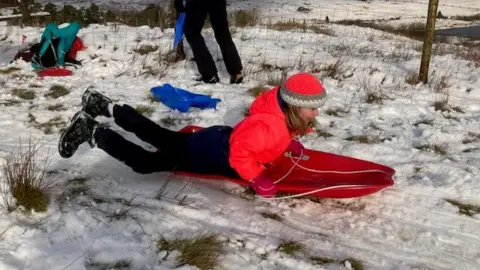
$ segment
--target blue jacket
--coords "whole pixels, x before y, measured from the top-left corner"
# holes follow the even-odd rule
[[[229,165],[229,138],[233,130],[234,129],[228,126],[212,126],[194,133],[189,137],[187,146],[188,166],[190,171],[203,174],[218,174],[234,178],[239,178],[239,177],[235,170]]]

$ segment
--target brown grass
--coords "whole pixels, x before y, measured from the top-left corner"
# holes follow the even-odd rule
[[[263,86],[259,85],[249,89],[248,92],[251,96],[255,98],[257,97],[263,92],[269,89],[270,88]]]
[[[56,99],[56,98],[67,95],[71,92],[64,86],[60,85],[53,85],[49,90],[49,92],[45,94],[45,97],[48,97]]]
[[[25,150],[21,142],[17,151],[5,160],[6,162],[3,167],[5,178],[5,186],[2,187],[2,195],[4,202],[4,207],[10,212],[21,206],[27,214],[32,210],[36,212],[46,212],[49,202],[48,191],[49,183],[47,180],[47,174],[50,164],[50,160],[48,156],[38,161],[38,152],[41,148],[38,142],[33,142],[30,137]],[[11,199],[14,198],[15,202]]]
[[[16,96],[22,99],[27,100],[32,100],[36,98],[36,92],[32,90],[22,89],[16,88],[11,91],[11,94]]]
[[[159,47],[155,45],[156,46],[148,45],[143,45],[138,48],[133,49],[133,51],[141,55],[145,55],[155,51],[159,49]]]
[[[273,29],[279,31],[285,31],[300,30],[303,32],[312,31],[313,33],[326,35],[329,36],[335,36],[335,31],[330,28],[328,28],[324,26],[323,27],[319,25],[307,23],[307,21],[306,20],[302,20],[288,19],[290,20],[279,21],[272,24],[266,24],[267,28]]]
[[[161,251],[166,251],[168,252],[176,250],[180,253],[176,259],[179,263],[185,265],[190,265],[195,266],[202,270],[207,270],[214,269],[218,264],[218,259],[220,255],[224,254],[223,244],[218,238],[218,234],[206,234],[188,238],[179,238],[171,240],[162,239],[157,242],[157,248]]]
[[[237,27],[241,27],[254,26],[259,24],[260,18],[260,13],[258,9],[250,9],[248,10],[237,10],[229,14],[231,19],[229,20],[234,23],[232,24]]]
[[[381,22],[377,22],[369,20],[340,20],[333,23],[350,26],[353,25],[361,27],[370,28],[386,32],[393,34],[407,37],[412,39],[417,40],[423,41],[425,34],[425,23],[417,23],[403,24],[398,26],[394,26],[387,23]]]

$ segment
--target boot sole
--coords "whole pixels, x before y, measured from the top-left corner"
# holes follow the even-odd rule
[[[107,100],[111,103],[112,102],[110,99],[99,92],[95,90],[91,90],[90,88],[87,88],[82,96],[82,111],[84,111],[86,113],[85,107],[86,109],[86,104],[88,104],[88,99],[89,99],[91,94],[96,93],[103,96]],[[95,118],[100,115],[89,115],[93,118]]]
[[[65,151],[66,147],[64,145],[65,141],[64,143],[65,138],[72,130],[76,121],[81,117],[83,117],[83,111],[79,111],[72,117],[71,122],[71,123],[67,128],[62,134],[59,140],[58,146],[58,150],[61,157],[66,158],[73,156],[73,155],[77,149],[73,149],[72,153],[67,153],[69,152]]]

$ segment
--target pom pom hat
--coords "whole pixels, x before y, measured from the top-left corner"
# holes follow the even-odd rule
[[[298,73],[291,76],[284,81],[280,86],[280,94],[283,100],[288,104],[299,107],[308,108],[318,108],[324,105],[326,100],[326,92],[322,84],[316,77],[309,73]]]

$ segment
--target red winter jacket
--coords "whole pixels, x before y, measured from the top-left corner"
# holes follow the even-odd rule
[[[277,97],[279,87],[276,87],[263,93],[255,100],[251,106],[249,114],[244,120],[235,126],[229,141],[230,145],[229,158],[230,165],[243,179],[248,180],[252,179],[260,175],[265,168],[264,164],[270,163],[284,153],[290,144],[292,139],[292,135],[289,131],[286,122],[286,118],[280,107]]]

